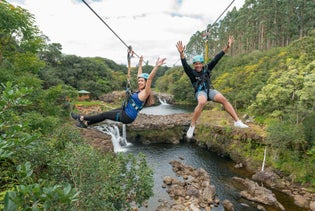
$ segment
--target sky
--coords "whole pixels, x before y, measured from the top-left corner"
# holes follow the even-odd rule
[[[145,62],[154,65],[158,57],[162,58],[166,57],[166,66],[172,66],[178,62],[179,56],[176,47],[176,42],[180,40],[186,45],[192,35],[198,31],[205,30],[208,24],[212,24],[233,0],[85,0],[90,6],[105,22],[112,30],[112,32],[81,0],[8,0],[8,2],[16,6],[20,6],[34,15],[35,23],[44,35],[48,37],[51,43],[60,43],[62,46],[62,54],[75,55],[83,57],[101,57],[110,59],[119,64],[127,64],[127,49],[126,45],[132,47],[136,55],[131,61],[131,66],[137,66],[139,59],[137,56],[143,56]],[[245,0],[235,0],[228,10],[229,12],[235,6],[238,10],[244,4]],[[222,19],[227,12],[220,18]]]

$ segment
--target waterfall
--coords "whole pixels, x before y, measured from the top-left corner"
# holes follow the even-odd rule
[[[122,138],[124,141],[124,145],[122,146],[127,146],[128,142],[127,144],[126,133],[126,126],[127,125],[123,124],[122,129],[123,135],[122,133]]]
[[[124,124],[122,124],[122,135],[120,135],[120,131],[118,126],[115,124],[111,125],[109,124],[107,125],[106,124],[99,126],[95,126],[95,128],[104,133],[111,135],[113,145],[114,149],[114,152],[121,152],[126,150],[126,146],[130,145],[131,144],[127,142],[126,135],[126,125]]]
[[[169,105],[165,99],[161,99],[159,96],[158,99],[160,103],[160,104],[165,105]]]

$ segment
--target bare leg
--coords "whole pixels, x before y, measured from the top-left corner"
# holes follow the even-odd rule
[[[235,111],[233,107],[227,99],[221,94],[216,94],[214,98],[214,101],[223,105],[225,110],[226,110],[226,112],[235,120],[233,121],[238,121],[239,119],[239,118]]]
[[[198,105],[195,107],[194,112],[191,123],[191,126],[195,126],[196,122],[200,116],[202,112],[203,108],[206,104],[207,102],[207,98],[205,96],[201,95],[199,96],[198,97]]]

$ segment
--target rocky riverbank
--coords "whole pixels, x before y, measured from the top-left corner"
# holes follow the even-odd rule
[[[176,144],[181,140],[185,140],[185,131],[189,125],[191,114],[178,114],[161,116],[140,114],[136,121],[127,127],[128,133],[128,141],[140,141],[146,144],[159,142]],[[241,195],[249,200],[255,201],[263,205],[265,200],[270,199],[270,197],[264,199],[260,197],[265,195],[270,192],[260,190],[261,186],[256,182],[262,183],[267,187],[278,190],[292,197],[297,205],[301,207],[301,210],[310,210],[315,211],[315,194],[309,192],[304,188],[294,184],[287,180],[277,171],[268,168],[264,171],[256,171],[250,181],[242,181],[245,187],[244,191]],[[232,122],[224,122],[222,126],[222,119],[229,119],[213,116],[211,123],[203,122],[201,118],[201,124],[196,128],[196,132],[206,129],[212,132],[210,137],[213,142],[207,142],[198,140],[198,134],[193,140],[202,147],[205,147],[211,150],[216,150],[222,154],[230,157],[236,161],[238,167],[243,166],[247,167],[246,158],[242,158],[235,154],[229,154],[228,146],[223,144],[231,143],[234,144],[241,143],[247,140],[253,141],[258,143],[263,142],[264,138],[263,129],[254,125],[248,130],[231,129],[228,125],[232,125]],[[94,129],[83,129],[82,133],[92,146],[105,152],[113,150],[110,136],[98,131]],[[282,206],[276,200],[272,200],[273,205],[282,210]],[[193,206],[191,202],[187,202],[190,207]],[[233,139],[233,143],[225,139]],[[263,206],[259,209],[263,210]],[[235,179],[239,182],[241,180]],[[228,205],[230,203],[224,202]],[[208,206],[215,206],[214,204]],[[266,201],[266,204],[270,203]]]

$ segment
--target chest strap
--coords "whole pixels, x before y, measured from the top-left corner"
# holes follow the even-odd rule
[[[136,109],[138,111],[142,110],[142,109],[144,105],[144,103],[141,103],[143,104],[139,107],[135,102],[134,99],[130,98],[129,101],[132,107]]]

